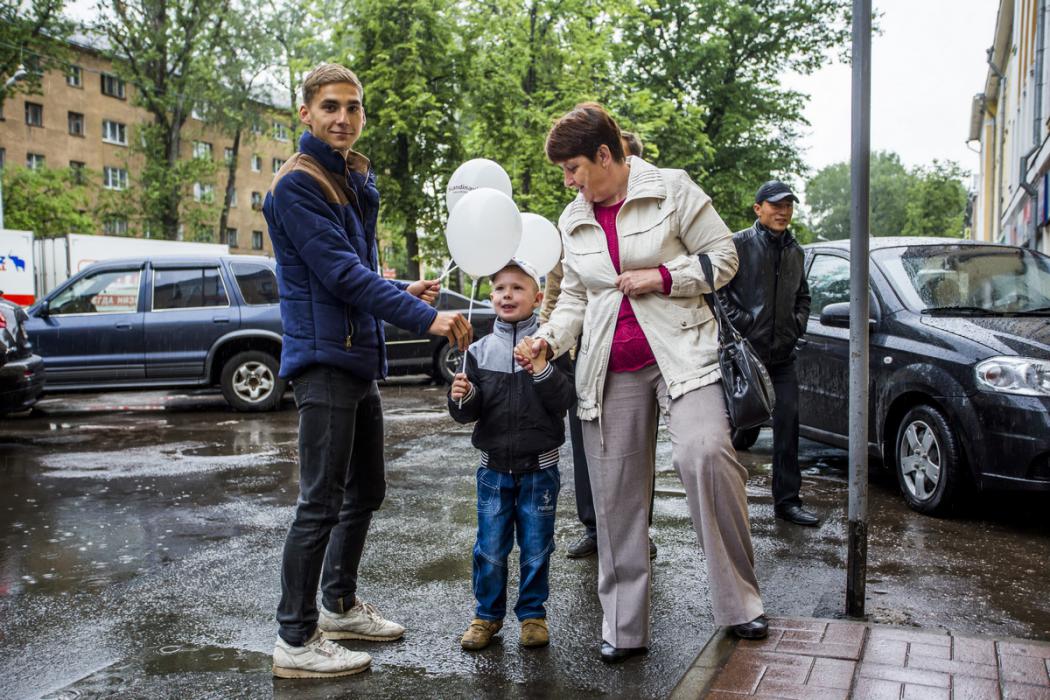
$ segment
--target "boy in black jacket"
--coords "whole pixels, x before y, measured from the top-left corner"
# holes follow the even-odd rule
[[[539,328],[534,312],[543,300],[537,273],[524,261],[513,260],[492,276],[492,302],[498,317],[492,333],[469,346],[465,373],[457,374],[449,394],[449,412],[460,423],[476,422],[471,443],[482,452],[477,478],[478,533],[473,555],[472,587],[477,601],[475,618],[460,641],[464,650],[484,649],[501,628],[506,611],[507,560],[517,534],[520,552],[520,586],[514,612],[521,622],[521,645],[536,648],[549,644],[544,604],[549,594],[548,576],[550,556],[554,549],[554,519],[560,483],[558,452],[564,441],[564,416],[575,402],[575,389],[565,368],[557,368],[566,358],[548,364],[545,358],[533,362],[533,375],[523,371],[514,358],[515,347],[522,345]]]

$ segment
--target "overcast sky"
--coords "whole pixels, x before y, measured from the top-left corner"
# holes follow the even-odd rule
[[[974,173],[978,167],[978,156],[966,146],[972,96],[982,91],[987,73],[986,50],[992,43],[999,0],[874,0],[875,9],[882,13],[879,23],[882,32],[873,39],[871,149],[896,151],[908,166],[927,164],[934,159],[953,160]],[[848,65],[836,63],[809,77],[790,77],[787,84],[812,96],[805,114],[811,124],[805,139],[806,160],[814,172],[825,165],[849,159],[850,143],[851,70]]]

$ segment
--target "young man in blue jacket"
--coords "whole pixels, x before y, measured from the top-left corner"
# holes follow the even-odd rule
[[[273,675],[285,678],[345,676],[365,670],[372,663],[369,654],[347,650],[329,639],[395,640],[405,628],[382,617],[375,608],[356,597],[357,573],[371,517],[385,497],[382,408],[376,382],[386,375],[384,320],[419,334],[442,335],[465,351],[472,337],[470,326],[459,313],[439,313],[427,303],[437,297],[439,282],[396,283],[379,276],[376,235],[379,195],[369,160],[352,149],[365,124],[362,84],[354,73],[341,65],[321,64],[304,80],[299,117],[307,128],[299,141],[299,151],[277,172],[263,208],[276,257],[283,331],[281,376],[292,380],[299,417],[300,490],[295,517],[284,546],[281,581],[282,593],[277,616],[280,627],[274,654]],[[322,591],[322,609],[315,604],[319,584]]]

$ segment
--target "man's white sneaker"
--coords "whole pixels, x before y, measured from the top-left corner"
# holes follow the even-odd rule
[[[327,639],[354,639],[374,641],[393,641],[401,638],[405,630],[403,626],[383,618],[375,607],[358,599],[355,606],[342,615],[328,610],[322,605],[319,612],[318,627]]]
[[[273,653],[273,676],[281,678],[322,678],[352,675],[369,669],[372,659],[368,653],[351,651],[325,638],[318,629],[314,634],[303,646],[292,646],[279,637]]]

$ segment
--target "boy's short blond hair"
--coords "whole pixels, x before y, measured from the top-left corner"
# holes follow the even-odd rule
[[[314,68],[305,78],[302,85],[302,97],[304,105],[308,105],[322,86],[335,83],[349,83],[356,86],[363,101],[363,86],[359,78],[354,72],[342,65],[331,63],[323,63]]]

